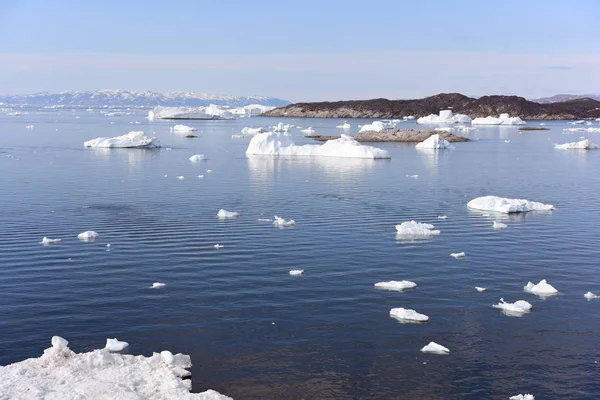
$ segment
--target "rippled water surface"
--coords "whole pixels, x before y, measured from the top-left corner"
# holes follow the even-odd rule
[[[598,372],[600,299],[588,302],[582,295],[589,290],[600,294],[600,207],[600,151],[558,151],[551,144],[578,140],[582,133],[563,135],[564,122],[548,122],[549,131],[520,132],[516,127],[481,127],[467,135],[474,140],[449,151],[422,152],[410,144],[377,144],[391,153],[392,160],[245,157],[248,139],[231,139],[244,126],[275,125],[280,119],[257,118],[234,121],[193,121],[198,139],[169,134],[169,121],[145,121],[143,114],[113,117],[82,111],[33,111],[19,117],[0,116],[0,366],[40,355],[54,334],[66,337],[76,352],[103,347],[107,336],[130,342],[130,353],[147,355],[165,349],[192,355],[194,392],[212,388],[237,399],[505,399],[514,394],[530,392],[540,399],[600,399]],[[557,211],[500,217],[467,210],[467,201],[486,194],[525,198],[555,205]],[[159,137],[170,150],[83,149],[83,141],[102,136],[114,136],[138,129]],[[429,241],[407,242],[395,239],[395,224],[411,220],[433,223],[442,233]],[[491,306],[502,297],[508,301],[526,300],[533,304],[532,312],[522,317],[507,317]],[[402,324],[388,316],[391,307],[412,308],[431,317],[427,324]],[[544,300],[522,291],[524,284],[546,278],[560,293]],[[297,120],[286,122],[315,128],[317,134],[334,134],[342,120]],[[405,279],[417,282],[417,289],[401,293],[373,289],[376,282]],[[451,349],[449,356],[423,354],[418,350],[432,340]],[[278,216],[297,221],[296,228],[279,229],[257,219]],[[95,243],[80,243],[76,234],[93,229],[101,235]],[[239,219],[220,221],[215,217],[218,209],[243,212]],[[43,236],[62,238],[61,244],[44,247],[39,243]],[[210,160],[195,164],[187,160],[192,154],[205,154]],[[294,128],[292,138],[298,143],[311,143]],[[491,228],[494,220],[505,222],[509,228],[498,231]],[[304,277],[289,276],[290,269],[305,269]],[[168,284],[163,290],[148,289],[156,281]],[[465,251],[465,259],[455,260],[448,254]],[[600,144],[600,132],[585,135]],[[479,294],[473,286],[488,288]]]

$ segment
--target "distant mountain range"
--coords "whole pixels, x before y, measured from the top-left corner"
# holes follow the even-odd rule
[[[542,104],[556,103],[579,99],[584,98],[589,98],[600,101],[600,94],[587,94],[581,95],[563,94],[559,94],[549,97],[542,98],[536,99],[532,99],[531,101]]]
[[[226,106],[239,107],[251,104],[257,104],[269,106],[285,106],[291,102],[279,98],[259,96],[240,96],[218,95],[194,92],[175,92],[165,93],[149,91],[140,92],[124,90],[91,90],[89,91],[69,91],[53,93],[46,92],[27,95],[0,95],[0,104],[9,105],[49,106],[98,107],[139,107],[170,106],[187,106],[192,107],[207,106],[211,104]]]

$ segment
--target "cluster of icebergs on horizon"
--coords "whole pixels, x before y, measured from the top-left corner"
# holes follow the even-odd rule
[[[51,340],[52,346],[45,350],[43,355],[38,358],[31,358],[4,367],[0,366],[0,393],[7,398],[47,398],[68,400],[82,398],[108,398],[130,399],[139,398],[159,398],[167,400],[183,399],[212,400],[232,400],[231,398],[212,390],[199,393],[191,393],[192,381],[186,378],[190,376],[191,359],[188,355],[176,354],[166,351],[155,353],[150,357],[119,354],[113,352],[123,350],[129,344],[113,339],[107,339],[106,348],[83,353],[76,353],[69,349],[67,340],[55,335]]]
[[[498,118],[490,116],[483,118],[476,118],[471,121],[472,125],[526,125],[525,121],[518,117],[511,117],[506,113],[502,113]]]
[[[382,159],[390,158],[389,153],[385,150],[370,146],[362,145],[350,136],[344,134],[338,139],[328,141],[321,145],[297,145],[287,137],[279,133],[271,132],[255,135],[251,140],[246,151],[246,155],[293,156],[309,156],[332,157]]]
[[[561,144],[556,144],[553,146],[557,149],[568,150],[587,150],[596,149],[600,148],[600,146],[591,142],[590,140],[586,139],[585,139],[578,142],[572,142]]]
[[[484,196],[473,199],[466,204],[470,208],[483,211],[490,211],[502,213],[515,213],[533,211],[551,211],[555,209],[553,205],[550,205],[523,199],[517,199],[503,198],[496,196]]]
[[[111,138],[105,137],[101,137],[84,142],[84,146],[88,148],[157,148],[161,147],[159,140],[156,138],[152,138],[145,136],[143,131],[132,131],[127,134]]]
[[[433,114],[417,119],[417,124],[461,124],[484,125],[524,125],[527,123],[518,117],[510,117],[509,114],[504,113],[497,117],[490,116],[483,118],[479,117],[473,119],[464,114],[453,114],[452,110],[441,110],[438,115]]]
[[[163,119],[190,119],[213,120],[225,120],[253,116],[273,109],[276,107],[253,104],[242,107],[235,108],[227,106],[220,106],[212,104],[208,106],[198,107],[168,107],[158,106],[148,112],[148,120]]]

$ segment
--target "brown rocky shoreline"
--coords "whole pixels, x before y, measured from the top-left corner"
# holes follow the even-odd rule
[[[372,131],[361,132],[351,136],[359,142],[404,142],[413,143],[422,142],[434,134],[439,134],[441,139],[446,140],[449,142],[464,142],[469,141],[469,139],[461,136],[455,135],[449,132],[428,130],[409,130],[387,129],[380,132]],[[324,141],[338,139],[340,136],[314,135],[304,136],[319,141]]]

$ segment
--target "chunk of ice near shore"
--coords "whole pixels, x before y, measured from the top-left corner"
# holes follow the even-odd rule
[[[390,316],[402,322],[404,321],[413,322],[424,322],[428,321],[429,317],[423,314],[421,314],[412,309],[398,308],[394,308],[390,310]]]
[[[457,253],[451,253],[450,256],[457,259],[462,258],[464,258],[466,256],[465,252],[461,252]]]
[[[554,206],[552,205],[521,199],[502,198],[497,196],[482,196],[484,197],[479,197],[472,200],[467,203],[468,208],[485,211],[490,211],[504,213],[515,213],[533,211],[548,211],[555,210]]]
[[[518,117],[511,117],[506,113],[502,113],[498,118],[490,116],[483,118],[476,118],[472,120],[472,125],[526,125],[526,122],[522,120]]]
[[[415,147],[418,149],[454,149],[455,147],[451,145],[448,141],[444,140],[440,140],[440,134],[434,134],[424,141],[416,144]]]
[[[111,339],[107,337],[105,348],[106,349],[110,352],[119,352],[123,350],[127,347],[129,346],[128,342],[120,341],[116,338]]]
[[[432,341],[421,349],[421,352],[439,354],[446,355],[450,353],[450,350],[447,348]]]
[[[441,234],[439,230],[434,230],[434,225],[425,223],[420,223],[413,220],[404,222],[395,226],[397,235],[402,236],[424,237],[428,237]]]
[[[84,142],[84,146],[90,148],[157,148],[161,147],[159,140],[156,138],[152,138],[145,136],[143,131],[133,131],[124,135],[111,138],[103,137],[98,138]]]
[[[585,294],[584,293],[584,297],[589,300],[600,298],[600,296],[596,295],[589,291]]]
[[[55,244],[61,242],[61,239],[52,239],[47,237],[43,237],[42,241],[40,243],[44,245],[45,246],[52,244]]]
[[[375,288],[388,290],[393,291],[402,291],[414,288],[418,285],[414,282],[404,280],[402,281],[397,281],[379,282],[374,284]]]
[[[198,162],[207,160],[207,158],[205,155],[201,154],[197,154],[192,156],[188,159],[192,162]]]
[[[244,127],[241,132],[244,136],[254,135],[262,133],[267,132],[267,130],[261,127],[255,128],[248,127]]]
[[[453,114],[452,110],[440,110],[439,115],[431,114],[425,117],[418,118],[416,122],[419,124],[444,124],[467,123],[471,123],[472,119],[468,116],[463,114]]]
[[[237,212],[232,212],[222,209],[218,211],[217,216],[220,219],[232,219],[241,216],[241,213]]]
[[[524,287],[524,291],[535,294],[541,296],[547,296],[554,295],[558,293],[557,289],[551,285],[547,283],[548,282],[544,279],[537,284],[530,282]]]
[[[165,283],[159,282],[154,282],[150,288],[152,289],[156,289],[165,287],[166,285]]]
[[[96,240],[99,236],[99,234],[97,232],[93,231],[86,231],[81,233],[77,236],[79,240],[86,241],[92,241]]]
[[[273,225],[280,228],[287,227],[295,226],[296,224],[294,220],[291,220],[287,221],[283,218],[276,216],[274,216],[274,218]]]
[[[506,303],[502,297],[499,304],[493,305],[494,308],[497,308],[510,314],[523,314],[529,312],[533,306],[528,302],[523,300],[519,300],[513,303]]]
[[[519,395],[512,396],[508,399],[511,400],[535,400],[535,397],[531,394],[517,394]]]
[[[299,276],[304,274],[304,270],[290,270],[289,273],[289,275],[295,276]]]
[[[336,126],[336,128],[338,128],[342,129],[347,130],[351,129],[351,125],[348,123],[344,123],[344,124]]]
[[[600,148],[600,146],[591,142],[590,140],[586,139],[585,139],[578,142],[573,142],[561,144],[556,144],[555,143],[554,148],[558,149],[567,150],[589,150],[596,149]]]

